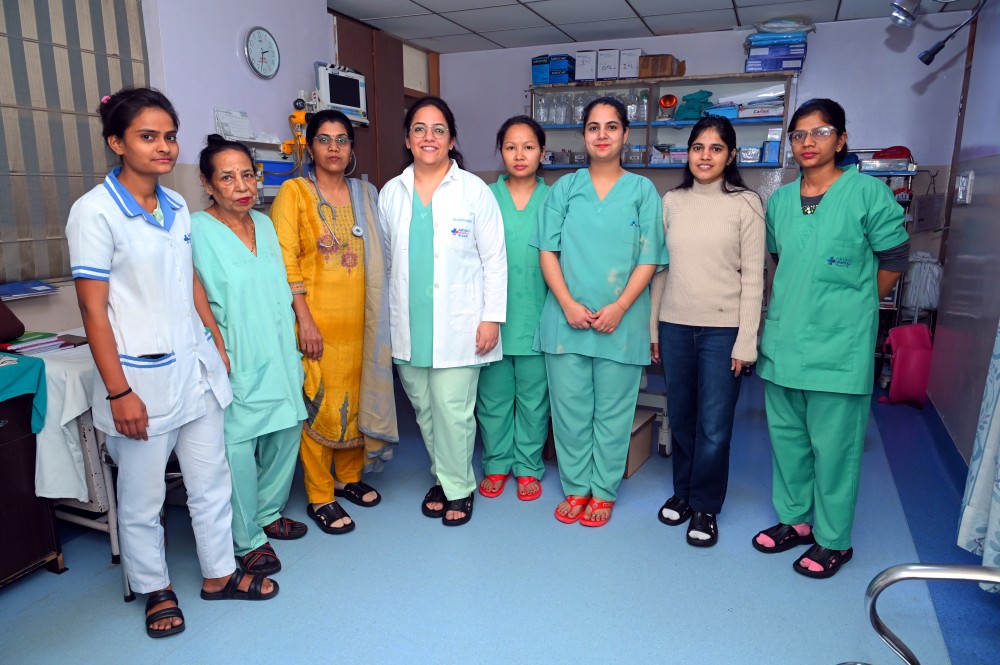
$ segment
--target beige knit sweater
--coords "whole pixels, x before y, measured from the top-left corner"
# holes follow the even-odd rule
[[[670,260],[669,267],[654,277],[651,288],[651,340],[658,341],[658,321],[694,326],[717,327],[738,327],[738,335],[731,356],[748,363],[757,360],[757,334],[761,311],[765,258],[765,221],[759,196],[750,191],[728,194],[722,192],[721,181],[707,186],[694,182],[692,189],[668,191],[663,198],[663,217]]]

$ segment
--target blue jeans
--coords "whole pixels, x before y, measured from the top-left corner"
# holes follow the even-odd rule
[[[659,322],[660,353],[666,384],[669,422],[672,430],[674,495],[687,501],[694,511],[718,514],[722,509],[728,485],[730,448],[735,408],[740,392],[740,376],[734,376],[731,367],[731,354],[738,332],[737,328],[701,327]]]

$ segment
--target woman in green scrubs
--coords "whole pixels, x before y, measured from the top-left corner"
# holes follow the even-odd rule
[[[624,106],[616,99],[602,96],[585,108],[583,132],[590,165],[559,179],[543,205],[531,244],[539,249],[541,269],[549,288],[533,346],[545,354],[554,434],[561,480],[566,499],[558,505],[554,514],[559,521],[600,527],[609,520],[625,468],[642,367],[650,364],[649,284],[654,272],[668,261],[659,195],[651,181],[621,168],[621,153],[628,137],[628,122]]]
[[[479,486],[480,493],[489,499],[500,495],[511,471],[517,479],[517,497],[522,500],[534,500],[542,495],[540,480],[544,472],[542,453],[548,432],[549,400],[544,358],[531,348],[547,289],[539,264],[538,250],[528,244],[540,208],[550,187],[537,175],[545,145],[545,133],[539,124],[529,116],[519,115],[506,120],[497,133],[496,147],[502,156],[506,172],[490,188],[497,199],[503,219],[507,261],[507,319],[500,327],[504,358],[481,369],[476,409],[483,443],[484,478]]]
[[[773,454],[773,502],[780,523],[756,534],[752,546],[764,553],[779,553],[803,544],[813,544],[793,565],[794,571],[812,578],[829,578],[852,558],[851,535],[857,498],[860,468],[873,384],[878,304],[892,289],[906,265],[909,246],[902,209],[885,183],[859,172],[855,166],[841,168],[836,165],[847,153],[846,117],[841,106],[830,99],[810,99],[790,119],[789,141],[802,173],[797,180],[780,188],[769,200],[766,221],[768,250],[778,262],[760,350],[759,374],[765,381],[765,402]]]

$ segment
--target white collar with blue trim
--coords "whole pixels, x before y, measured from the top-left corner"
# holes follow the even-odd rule
[[[175,211],[185,206],[184,202],[168,195],[166,190],[157,183],[155,191],[163,217],[162,225],[153,215],[138,204],[134,197],[117,179],[122,167],[116,167],[105,177],[104,186],[123,213],[129,217],[136,217],[141,216],[150,224],[169,231],[175,218]]]

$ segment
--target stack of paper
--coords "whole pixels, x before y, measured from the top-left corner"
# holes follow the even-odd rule
[[[26,332],[16,339],[6,343],[0,343],[0,351],[4,351],[24,355],[35,355],[42,352],[59,348],[65,345],[64,340],[53,333],[39,332]]]

